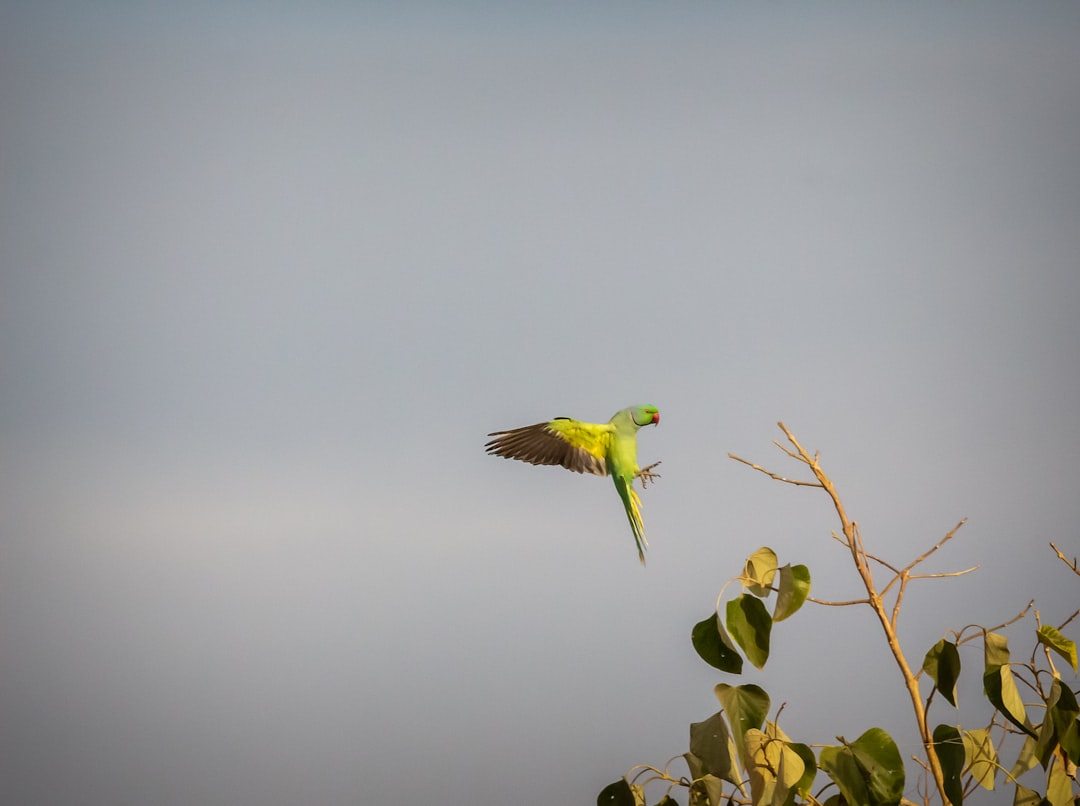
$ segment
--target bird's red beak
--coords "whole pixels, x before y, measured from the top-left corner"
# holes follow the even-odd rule
[[[660,416],[658,412],[653,415],[652,420],[652,424],[657,425],[659,424],[660,420]]]

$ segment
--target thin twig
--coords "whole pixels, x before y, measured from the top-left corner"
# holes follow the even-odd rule
[[[899,578],[900,582],[890,620],[893,630],[896,630],[902,601],[904,596],[909,579],[906,570],[898,574],[893,581]],[[893,583],[891,582],[886,586],[886,590]]]
[[[869,599],[861,599],[845,601],[834,601],[822,600],[808,596],[806,600],[820,605],[829,606],[847,606],[871,603]]]
[[[1056,628],[1060,631],[1064,629],[1064,628],[1080,614],[1080,609],[1076,610],[1068,618]]]
[[[1019,621],[1025,617],[1034,604],[1034,599],[1031,599],[1022,611],[1011,619],[1001,624],[986,630],[986,632],[996,632],[1005,628]]]
[[[837,535],[835,531],[831,533],[831,537],[845,547],[850,548],[845,538]]]
[[[955,577],[968,574],[979,569],[981,565],[977,565],[959,571],[951,572],[945,572],[929,574],[915,574],[909,575],[908,579],[929,579]]]
[[[1050,546],[1061,561],[1065,563],[1072,571],[1078,575],[1080,575],[1080,563],[1076,557],[1073,558],[1071,562],[1065,556],[1056,546],[1053,542],[1049,542]]]
[[[1035,602],[1033,598],[1028,603],[1024,609],[1013,618],[1003,623],[991,628],[984,628],[976,624],[970,624],[966,625],[958,631],[952,631],[955,638],[954,642],[959,646],[976,639],[982,637],[987,633],[997,632],[1024,618]],[[976,630],[971,635],[963,636],[963,633],[969,629]]]
[[[958,522],[949,532],[930,549],[911,562],[904,570],[909,570],[925,560],[934,553],[946,543],[954,537],[959,530],[966,522],[967,518],[965,517]]]
[[[900,582],[901,586],[895,606],[892,619],[895,626],[901,599],[903,595],[903,589],[908,579],[927,578],[933,578],[941,576],[958,576],[976,569],[978,566],[959,572],[954,572],[947,574],[923,575],[914,575],[909,573],[913,568],[925,560],[953,537],[967,520],[964,518],[940,540],[931,548],[915,559],[902,569],[897,569],[872,555],[866,555],[871,559],[875,560],[894,572],[895,576],[887,583],[881,592],[883,597],[895,583]]]
[[[887,569],[891,571],[895,574],[899,574],[901,572],[896,567],[873,554],[867,553],[867,558],[876,562]],[[882,595],[888,590],[888,586],[882,591]]]
[[[809,464],[809,461],[780,443],[778,440],[773,440],[773,444],[790,457],[802,463]]]
[[[900,581],[902,576],[906,580],[919,579],[927,579],[953,577],[964,575],[978,570],[981,566],[977,565],[959,571],[928,574],[908,574],[897,570],[895,575],[883,589],[880,595],[884,596],[896,582]]]
[[[760,466],[733,454],[729,453],[729,458],[749,466],[754,469],[778,481],[798,486],[818,487],[822,487],[821,483],[795,480],[784,477],[774,473]]]
[[[779,720],[781,715],[783,711],[787,706],[787,702],[785,700],[779,707],[774,717],[773,722],[779,728]]]

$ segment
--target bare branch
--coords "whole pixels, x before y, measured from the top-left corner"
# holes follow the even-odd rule
[[[1030,681],[1025,677],[1023,675],[1014,673],[1014,679],[1019,683],[1021,683],[1029,688],[1033,694],[1042,698],[1043,694],[1040,690],[1038,686]],[[1024,703],[1025,707],[1031,707],[1033,703]],[[1034,658],[1031,663],[1034,664]]]
[[[787,455],[792,458],[803,463],[809,464],[809,461],[783,445],[779,441],[775,440],[772,443]]]
[[[954,537],[959,530],[966,522],[967,518],[965,517],[958,522],[941,540],[930,549],[911,562],[904,570],[909,570],[925,560],[934,553],[946,543]]]
[[[909,579],[929,579],[955,577],[961,576],[975,571],[979,569],[981,565],[977,565],[959,571],[951,572],[945,572],[929,574],[913,574],[908,576]]]
[[[862,557],[868,557],[861,535],[861,529],[856,521],[852,520],[851,524],[853,533],[855,538],[855,542]]]
[[[831,532],[831,537],[845,547],[850,549],[850,546],[847,541],[846,538],[839,535],[835,532]]]
[[[793,456],[808,465],[818,483],[830,497],[841,525],[845,544],[868,595],[868,603],[878,619],[891,652],[899,668],[909,694],[918,725],[920,736],[926,755],[927,770],[943,803],[947,801],[943,768],[934,745],[917,679],[911,670],[898,639],[895,623],[899,607],[899,597],[891,618],[885,607],[882,597],[876,589],[867,554],[857,522],[849,518],[835,485],[821,467],[818,454],[810,455],[782,421],[777,424],[798,456]],[[910,570],[922,557],[898,575],[900,586],[898,597],[902,596]],[[942,541],[923,556],[928,556],[946,541]]]
[[[893,581],[900,579],[900,585],[896,597],[892,613],[890,619],[890,623],[894,631],[896,630],[902,601],[905,593],[909,577],[906,570],[897,574]],[[893,584],[891,580],[886,589]]]
[[[867,552],[865,554],[867,558],[876,562],[887,569],[898,575],[901,574],[899,570],[891,564],[876,556]],[[890,582],[881,593],[884,594],[892,583]]]
[[[861,599],[845,601],[830,601],[817,599],[813,597],[808,596],[807,601],[826,606],[848,606],[862,604],[871,604],[870,599]]]
[[[760,466],[733,454],[729,453],[729,458],[744,464],[766,475],[775,480],[798,486],[822,487],[821,483],[796,480],[787,478],[774,473]]]
[[[1027,603],[1023,610],[1010,620],[990,628],[984,628],[976,624],[970,624],[966,625],[958,631],[953,631],[956,638],[955,642],[958,646],[985,635],[986,633],[997,632],[1019,621],[1025,617],[1034,604],[1034,598]],[[970,628],[976,631],[968,636],[963,636],[963,633]]]
[[[1078,564],[1078,560],[1075,556],[1070,563],[1066,557],[1056,546],[1053,542],[1048,543],[1052,549],[1060,560],[1066,564],[1072,571],[1078,575],[1080,575],[1080,564]]]
[[[1064,628],[1080,614],[1080,609],[1072,613],[1068,618],[1056,628],[1060,631],[1064,629]]]
[[[980,566],[975,566],[963,571],[939,574],[931,574],[921,575],[909,574],[910,570],[922,562],[935,552],[955,535],[967,519],[963,519],[935,545],[910,563],[904,568],[899,570],[875,556],[866,552],[866,556],[892,571],[895,576],[885,585],[880,594],[885,596],[895,583],[901,582],[901,588],[894,609],[892,620],[895,625],[897,619],[900,601],[903,595],[903,587],[909,579],[933,578],[951,576],[959,576],[975,570]]]
[[[777,710],[773,720],[774,725],[779,727],[779,723],[780,717],[783,711],[787,705],[786,701],[781,704]]]
[[[1019,621],[1025,617],[1034,604],[1034,599],[1031,599],[1021,612],[1011,619],[1001,624],[987,630],[985,632],[995,632],[1003,629]]]

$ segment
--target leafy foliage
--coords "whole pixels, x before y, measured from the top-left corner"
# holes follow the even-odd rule
[[[739,782],[735,760],[737,751],[729,729],[722,713],[718,712],[703,722],[690,724],[690,733],[689,754],[694,759],[687,759],[688,765],[694,769],[696,778],[702,775],[710,775],[734,784]]]
[[[701,658],[716,668],[732,674],[741,674],[743,661],[726,632],[718,614],[714,613],[695,625],[692,631],[692,643]]]
[[[1053,659],[1058,657],[1077,675],[1077,644],[1061,631],[1080,611],[1057,627],[1037,624],[1030,660],[1014,661],[1001,630],[1026,618],[1032,604],[1011,621],[990,630],[975,626],[948,632],[925,652],[920,672],[911,669],[894,628],[906,587],[913,579],[959,575],[975,569],[946,574],[918,575],[912,570],[955,535],[963,521],[928,551],[902,569],[872,558],[894,574],[883,587],[876,584],[858,526],[847,516],[834,485],[818,463],[780,423],[791,448],[780,446],[787,455],[809,467],[815,481],[793,481],[739,458],[731,457],[781,482],[820,488],[832,499],[842,530],[834,536],[848,551],[869,596],[864,601],[822,604],[867,605],[874,609],[907,689],[921,734],[924,754],[918,761],[922,782],[915,787],[923,802],[960,806],[980,789],[1012,788],[1014,806],[1080,806],[1077,767],[1080,762],[1080,711],[1075,690],[1065,683]],[[646,787],[654,782],[667,785],[656,806],[675,806],[674,790],[685,788],[688,806],[798,806],[889,806],[914,803],[905,798],[906,770],[898,746],[884,729],[872,726],[850,744],[840,736],[838,745],[812,745],[791,740],[769,715],[770,695],[758,685],[718,683],[714,689],[722,710],[690,726],[689,750],[662,769],[642,765],[603,789],[597,803],[613,806],[647,806]],[[775,551],[763,546],[747,557],[741,574],[730,582],[739,582],[742,590],[722,605],[723,588],[712,613],[693,627],[690,642],[703,661],[726,674],[741,675],[744,658],[759,670],[768,661],[774,625],[796,614],[810,598],[811,576],[806,565],[780,565]],[[959,646],[981,638],[983,646],[983,692],[989,712],[988,722],[975,728],[940,723],[931,730],[927,717],[936,694],[956,708],[962,663]],[[1012,767],[1007,772],[999,754],[1010,735],[1023,740]],[[1044,776],[1034,789],[1018,781],[1038,767]],[[1078,576],[1080,567],[1051,544],[1058,557]],[[675,776],[670,765],[681,757],[688,774]],[[820,770],[828,780],[815,792],[811,791]],[[889,609],[883,595],[891,589],[895,598]],[[924,694],[920,679],[930,684]]]
[[[1056,629],[1049,625],[1041,625],[1037,634],[1039,643],[1045,645],[1068,661],[1073,670],[1074,674],[1078,673],[1078,666],[1077,649],[1075,643],[1069,640]]]
[[[966,749],[960,733],[958,729],[949,725],[940,725],[935,728],[933,735],[934,746],[940,760],[944,774],[945,791],[948,801],[954,806],[960,806],[963,799],[962,774],[964,769]]]
[[[838,786],[848,804],[866,804],[870,806],[892,806],[899,803],[902,796],[905,778],[903,762],[896,744],[886,732],[879,728],[871,728],[850,745],[828,746],[822,749],[820,755],[820,764]]]
[[[951,705],[956,706],[956,688],[961,666],[960,657],[956,644],[943,638],[936,643],[926,654],[922,668],[930,677],[939,691]]]
[[[726,608],[726,622],[733,638],[751,663],[759,669],[765,665],[769,655],[771,630],[773,621],[761,600],[749,594],[744,594],[728,602]]]
[[[773,615],[773,621],[778,622],[784,620],[799,610],[809,595],[810,587],[810,571],[805,565],[792,566],[788,564],[779,569],[780,581],[777,602]]]

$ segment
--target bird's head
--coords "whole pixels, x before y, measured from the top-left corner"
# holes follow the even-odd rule
[[[660,421],[660,415],[657,407],[650,405],[633,406],[629,410],[631,418],[636,426],[640,427],[648,425],[658,425]]]

